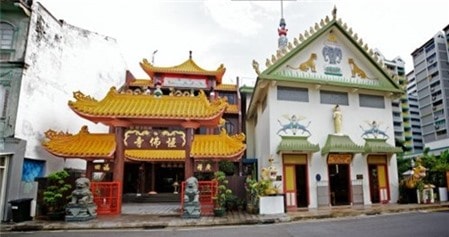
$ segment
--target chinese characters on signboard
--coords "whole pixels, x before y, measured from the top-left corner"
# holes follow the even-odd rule
[[[127,130],[125,133],[123,142],[127,149],[185,149],[186,141],[186,135],[184,131],[178,130],[169,131],[165,130]]]
[[[211,172],[213,171],[212,162],[208,161],[197,161],[195,164],[195,172]]]
[[[112,170],[112,165],[109,163],[97,163],[95,164],[94,165],[94,172],[111,172]]]

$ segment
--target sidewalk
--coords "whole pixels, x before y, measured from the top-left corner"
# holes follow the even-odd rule
[[[99,216],[93,220],[82,222],[71,222],[55,221],[35,220],[16,223],[1,223],[0,232],[15,231],[59,230],[88,229],[110,229],[139,228],[148,229],[172,227],[199,227],[221,225],[240,225],[263,224],[298,221],[312,219],[332,218],[341,217],[371,215],[378,215],[392,213],[422,211],[437,211],[442,210],[449,211],[449,201],[444,203],[426,204],[377,204],[369,206],[356,206],[330,207],[314,209],[305,209],[281,214],[267,215],[256,215],[243,212],[233,211],[229,212],[223,217],[203,216],[198,219],[184,219],[180,217],[179,210],[179,204],[131,204],[127,203],[122,206],[122,215],[112,216]]]

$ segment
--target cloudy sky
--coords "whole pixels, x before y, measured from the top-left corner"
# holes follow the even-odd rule
[[[263,71],[266,58],[270,58],[277,48],[277,30],[281,14],[281,4],[279,0],[135,0],[120,1],[99,0],[40,0],[41,4],[45,7],[58,19],[63,19],[69,24],[115,38],[118,42],[129,69],[138,78],[148,78],[138,64],[144,57],[151,61],[153,52],[157,50],[153,62],[158,66],[173,66],[184,62],[188,57],[189,50],[193,50],[193,58],[203,69],[214,70],[222,63],[227,69],[224,79],[228,82],[234,82],[236,77],[240,77],[243,84],[251,84],[255,79],[256,75],[251,65],[253,59],[259,62]],[[282,11],[287,24],[289,41],[331,13],[333,6],[337,7],[337,15],[372,48],[378,48],[387,59],[393,59],[399,55],[406,63],[406,73],[413,69],[411,53],[449,24],[449,1],[444,0],[284,0]]]

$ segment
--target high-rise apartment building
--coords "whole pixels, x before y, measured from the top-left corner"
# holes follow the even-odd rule
[[[413,70],[406,75],[406,77],[408,82],[407,87],[407,94],[409,106],[411,120],[412,138],[412,154],[417,154],[422,152],[424,148],[424,144],[422,138],[421,123],[419,107],[417,92],[416,81],[415,75]]]
[[[449,126],[449,54],[448,50],[449,46],[449,25],[436,34],[421,46],[411,53],[413,59],[415,79],[419,105],[423,139],[424,145],[437,154],[441,151],[449,148],[449,133],[448,135]]]
[[[403,94],[400,98],[392,101],[393,117],[393,125],[395,137],[396,146],[401,146],[405,153],[409,153],[413,151],[412,136],[412,132],[410,118],[410,110],[407,95]],[[399,57],[397,57],[392,60],[387,60],[378,49],[373,50],[377,56],[381,59],[390,73],[395,76],[396,80],[400,84],[402,88],[405,88],[406,84],[404,61]]]

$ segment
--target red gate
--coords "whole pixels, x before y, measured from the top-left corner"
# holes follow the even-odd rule
[[[214,215],[213,211],[214,207],[214,202],[213,197],[215,197],[217,192],[217,188],[218,184],[217,181],[199,181],[198,184],[199,196],[201,211],[201,215],[204,216],[210,216]],[[183,213],[184,199],[185,186],[185,182],[184,180],[181,184],[181,214]]]
[[[121,203],[122,199],[121,194],[121,182],[91,182],[91,189],[94,198],[94,202],[97,206],[97,215],[117,215],[121,213]]]

